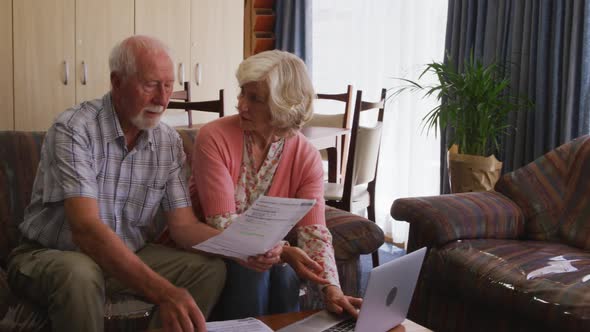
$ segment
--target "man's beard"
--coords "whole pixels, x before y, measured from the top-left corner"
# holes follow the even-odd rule
[[[131,119],[132,124],[136,127],[141,130],[153,129],[159,124],[164,108],[163,106],[149,106],[144,109],[137,115]],[[155,118],[149,118],[146,116],[146,112],[159,113],[159,116]]]

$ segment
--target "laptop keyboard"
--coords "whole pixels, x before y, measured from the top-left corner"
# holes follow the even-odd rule
[[[349,318],[349,319],[343,321],[329,328],[322,331],[323,332],[353,332],[355,328],[356,322],[353,318]]]

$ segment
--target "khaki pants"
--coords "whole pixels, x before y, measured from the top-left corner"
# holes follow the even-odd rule
[[[105,295],[124,293],[140,295],[113,278],[106,276],[97,264],[88,256],[80,252],[64,251],[46,248],[36,243],[29,242],[20,245],[11,254],[8,269],[9,284],[14,291],[47,308],[53,331],[93,331],[102,332],[104,328],[104,309]],[[223,260],[153,244],[148,244],[136,253],[148,266],[175,285],[188,290],[205,316],[208,316],[218,299],[224,285],[226,272]],[[159,311],[155,310],[150,327],[161,327]]]

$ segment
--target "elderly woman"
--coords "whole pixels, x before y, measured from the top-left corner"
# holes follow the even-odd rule
[[[237,115],[221,118],[206,125],[200,129],[193,153],[191,188],[193,204],[202,220],[222,231],[240,214],[246,211],[260,195],[280,197],[316,199],[315,207],[295,226],[297,245],[291,246],[285,241],[280,258],[285,263],[268,266],[259,264],[254,260],[238,263],[228,260],[227,280],[220,304],[224,320],[244,317],[295,311],[299,310],[299,278],[305,278],[319,284],[323,291],[326,305],[329,310],[338,313],[346,311],[355,317],[362,300],[344,295],[340,288],[330,233],[325,224],[323,189],[323,170],[319,153],[298,130],[312,117],[315,93],[303,62],[295,55],[274,49],[245,59],[238,68],[237,77],[241,91],[238,97]]]

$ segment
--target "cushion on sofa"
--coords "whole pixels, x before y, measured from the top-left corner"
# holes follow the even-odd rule
[[[391,215],[398,220],[405,220],[410,222],[410,227],[418,231],[412,233],[412,250],[428,245],[441,246],[454,240],[486,237],[514,239],[522,235],[524,231],[524,220],[523,215],[519,207],[500,193],[491,191],[487,192],[473,192],[460,194],[425,197],[404,198],[395,200],[391,210]]]
[[[445,289],[491,304],[500,305],[507,303],[531,320],[546,321],[554,326],[560,326],[563,331],[576,330],[583,321],[590,321],[590,253],[561,244],[548,244],[548,242],[486,239],[479,240],[458,241],[447,245],[444,249],[431,252],[428,258],[429,263],[425,265],[428,282],[432,285],[445,285]]]
[[[0,188],[13,188],[9,190],[0,190],[0,266],[5,267],[7,255],[18,243],[18,236],[17,225],[22,221],[25,207],[30,203],[31,192],[39,160],[40,150],[44,137],[44,133],[38,132],[15,132],[1,131],[0,136],[0,180]]]
[[[588,194],[590,190],[590,138],[583,141],[578,150],[569,171],[567,185],[567,192],[564,204],[564,212],[561,217],[560,234],[563,242],[579,248],[590,250],[590,195]]]
[[[524,213],[526,220],[526,234],[529,239],[558,241],[559,237],[559,228],[563,209],[569,170],[577,155],[583,143],[589,140],[590,136],[583,136],[549,152],[531,163],[517,170],[502,176],[494,188],[518,204]]]
[[[11,300],[12,295],[8,284],[6,271],[0,267],[0,317],[4,317],[8,309],[8,306]]]
[[[384,234],[380,227],[373,222],[357,215],[331,207],[326,206],[325,214],[326,218],[326,224],[332,234],[335,253],[337,260],[346,260],[357,257],[359,253],[362,254],[368,254],[378,249],[384,243]]]
[[[196,139],[198,133],[198,129],[180,129],[176,131],[178,132],[183,144],[183,149],[186,155],[186,165],[190,166],[192,159],[193,146]],[[188,170],[190,173],[190,168],[189,166]]]

